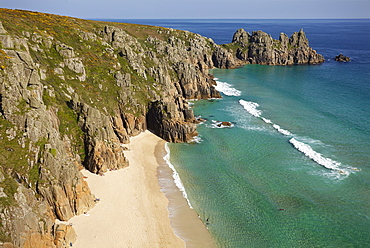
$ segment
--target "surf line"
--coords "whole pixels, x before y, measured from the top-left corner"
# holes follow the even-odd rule
[[[218,91],[221,92],[226,95],[229,96],[239,96],[241,95],[241,91],[234,88],[233,88],[231,84],[225,82],[217,81],[217,79],[215,78],[217,85],[213,87]]]
[[[302,153],[313,161],[327,169],[337,172],[342,175],[347,176],[353,171],[358,171],[359,169],[351,167],[342,168],[341,163],[328,158],[323,157],[323,155],[313,150],[311,146],[300,141],[298,141],[296,136],[287,130],[283,129],[279,125],[275,124],[269,119],[262,117],[262,111],[258,109],[259,105],[258,103],[253,102],[240,99],[239,102],[244,108],[250,114],[262,120],[267,124],[272,125],[272,127],[280,133],[286,136],[290,137],[289,141],[293,146],[297,150]]]
[[[166,141],[165,146],[166,155],[163,157],[165,161],[168,165],[172,171],[172,176],[174,180],[175,184],[180,191],[181,191],[183,196],[186,200],[190,208],[193,209],[184,186],[178,173],[173,165],[170,161],[170,150],[168,146],[168,144]]]

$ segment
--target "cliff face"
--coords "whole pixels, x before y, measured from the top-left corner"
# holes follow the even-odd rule
[[[26,11],[0,9],[0,227],[0,245],[20,247],[66,247],[76,239],[73,227],[54,220],[66,221],[76,214],[81,214],[94,206],[94,199],[80,171],[83,167],[94,173],[103,173],[111,169],[118,169],[129,165],[123,153],[130,138],[147,129],[170,142],[188,142],[196,135],[196,119],[186,100],[222,97],[214,88],[215,82],[208,72],[209,67],[232,68],[251,62],[266,64],[305,63],[307,56],[313,61],[305,34],[299,33],[288,41],[284,37],[281,46],[287,47],[286,57],[270,54],[269,46],[276,44],[267,35],[260,33],[251,35],[239,30],[234,36],[233,50],[226,46],[218,46],[210,39],[185,31],[139,25],[97,22]],[[294,44],[300,47],[293,56],[289,53]]]
[[[236,55],[239,59],[248,63],[255,64],[280,65],[305,64],[315,64],[324,62],[324,58],[309,46],[308,40],[303,30],[293,33],[290,38],[284,33],[280,34],[279,40],[275,40],[268,34],[262,31],[253,32],[252,36],[243,29],[240,29],[234,34],[232,43],[241,46],[236,50]]]

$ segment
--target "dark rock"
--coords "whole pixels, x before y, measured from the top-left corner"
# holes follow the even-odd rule
[[[218,122],[217,121],[216,126],[222,128],[228,127],[232,127],[234,125],[230,122],[224,121],[222,122]]]
[[[225,121],[221,122],[221,125],[224,126],[230,126],[228,127],[232,126],[232,123],[230,122],[226,122]]]
[[[350,60],[350,58],[346,56],[342,55],[344,54],[340,54],[335,57],[335,61],[344,62],[349,62]]]
[[[154,133],[165,140],[169,142],[179,143],[180,142],[188,142],[192,140],[194,136],[198,134],[196,130],[195,121],[196,120],[192,120],[192,122],[181,120],[183,119],[174,119],[169,117],[171,116],[168,103],[164,103],[160,101],[157,101],[150,104],[148,112],[146,118],[147,124],[147,128]]]

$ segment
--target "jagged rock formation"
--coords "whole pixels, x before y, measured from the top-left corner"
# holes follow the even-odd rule
[[[323,56],[319,54],[309,46],[308,41],[304,32],[302,29],[298,32],[294,32],[290,38],[284,33],[280,34],[279,40],[275,40],[268,34],[262,31],[253,32],[252,36],[243,29],[239,29],[233,36],[232,43],[241,46],[237,49],[236,56],[243,61],[253,64],[281,65],[304,64],[313,64],[322,63],[324,60]]]
[[[209,68],[233,68],[248,63],[275,64],[311,63],[320,61],[320,56],[314,53],[302,32],[293,35],[290,40],[283,36],[279,44],[260,31],[250,35],[240,30],[234,36],[232,47],[216,45],[212,40],[189,32],[157,27],[127,24],[97,22],[27,11],[0,9],[0,245],[11,247],[66,247],[75,240],[74,228],[59,221],[67,221],[74,215],[83,213],[94,206],[94,198],[79,170],[85,168],[94,173],[103,173],[110,169],[118,169],[129,165],[123,153],[130,138],[147,129],[170,142],[188,142],[196,135],[196,121],[186,99],[204,99],[221,97],[214,87],[215,82],[208,72]],[[281,50],[269,48],[278,44]]]
[[[346,56],[342,55],[344,54],[340,54],[335,57],[335,61],[344,62],[349,62],[350,60],[350,58]]]

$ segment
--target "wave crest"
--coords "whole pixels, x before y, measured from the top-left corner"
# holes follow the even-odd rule
[[[339,172],[339,173],[347,176],[351,173],[348,170],[340,168],[341,164],[342,163],[332,160],[333,159],[323,157],[322,154],[319,153],[315,151],[308,145],[295,139],[296,138],[291,138],[289,141],[297,150],[301,152],[306,156],[314,161],[320,165],[324,166],[325,168]]]
[[[242,92],[232,87],[232,85],[225,82],[216,81],[217,85],[216,84],[215,89],[219,91],[228,96],[240,96]]]
[[[246,110],[252,115],[256,117],[261,117],[262,111],[257,109],[258,106],[259,108],[259,104],[255,103],[256,102],[246,101],[241,99],[239,102],[244,108]]]
[[[170,159],[170,150],[168,146],[168,143],[166,143],[165,146],[166,154],[163,158],[173,172],[173,174],[172,174],[175,184],[182,193],[183,197],[186,199],[188,204],[190,208],[193,208],[189,200],[184,186],[179,175],[176,170],[174,166],[171,164]]]

